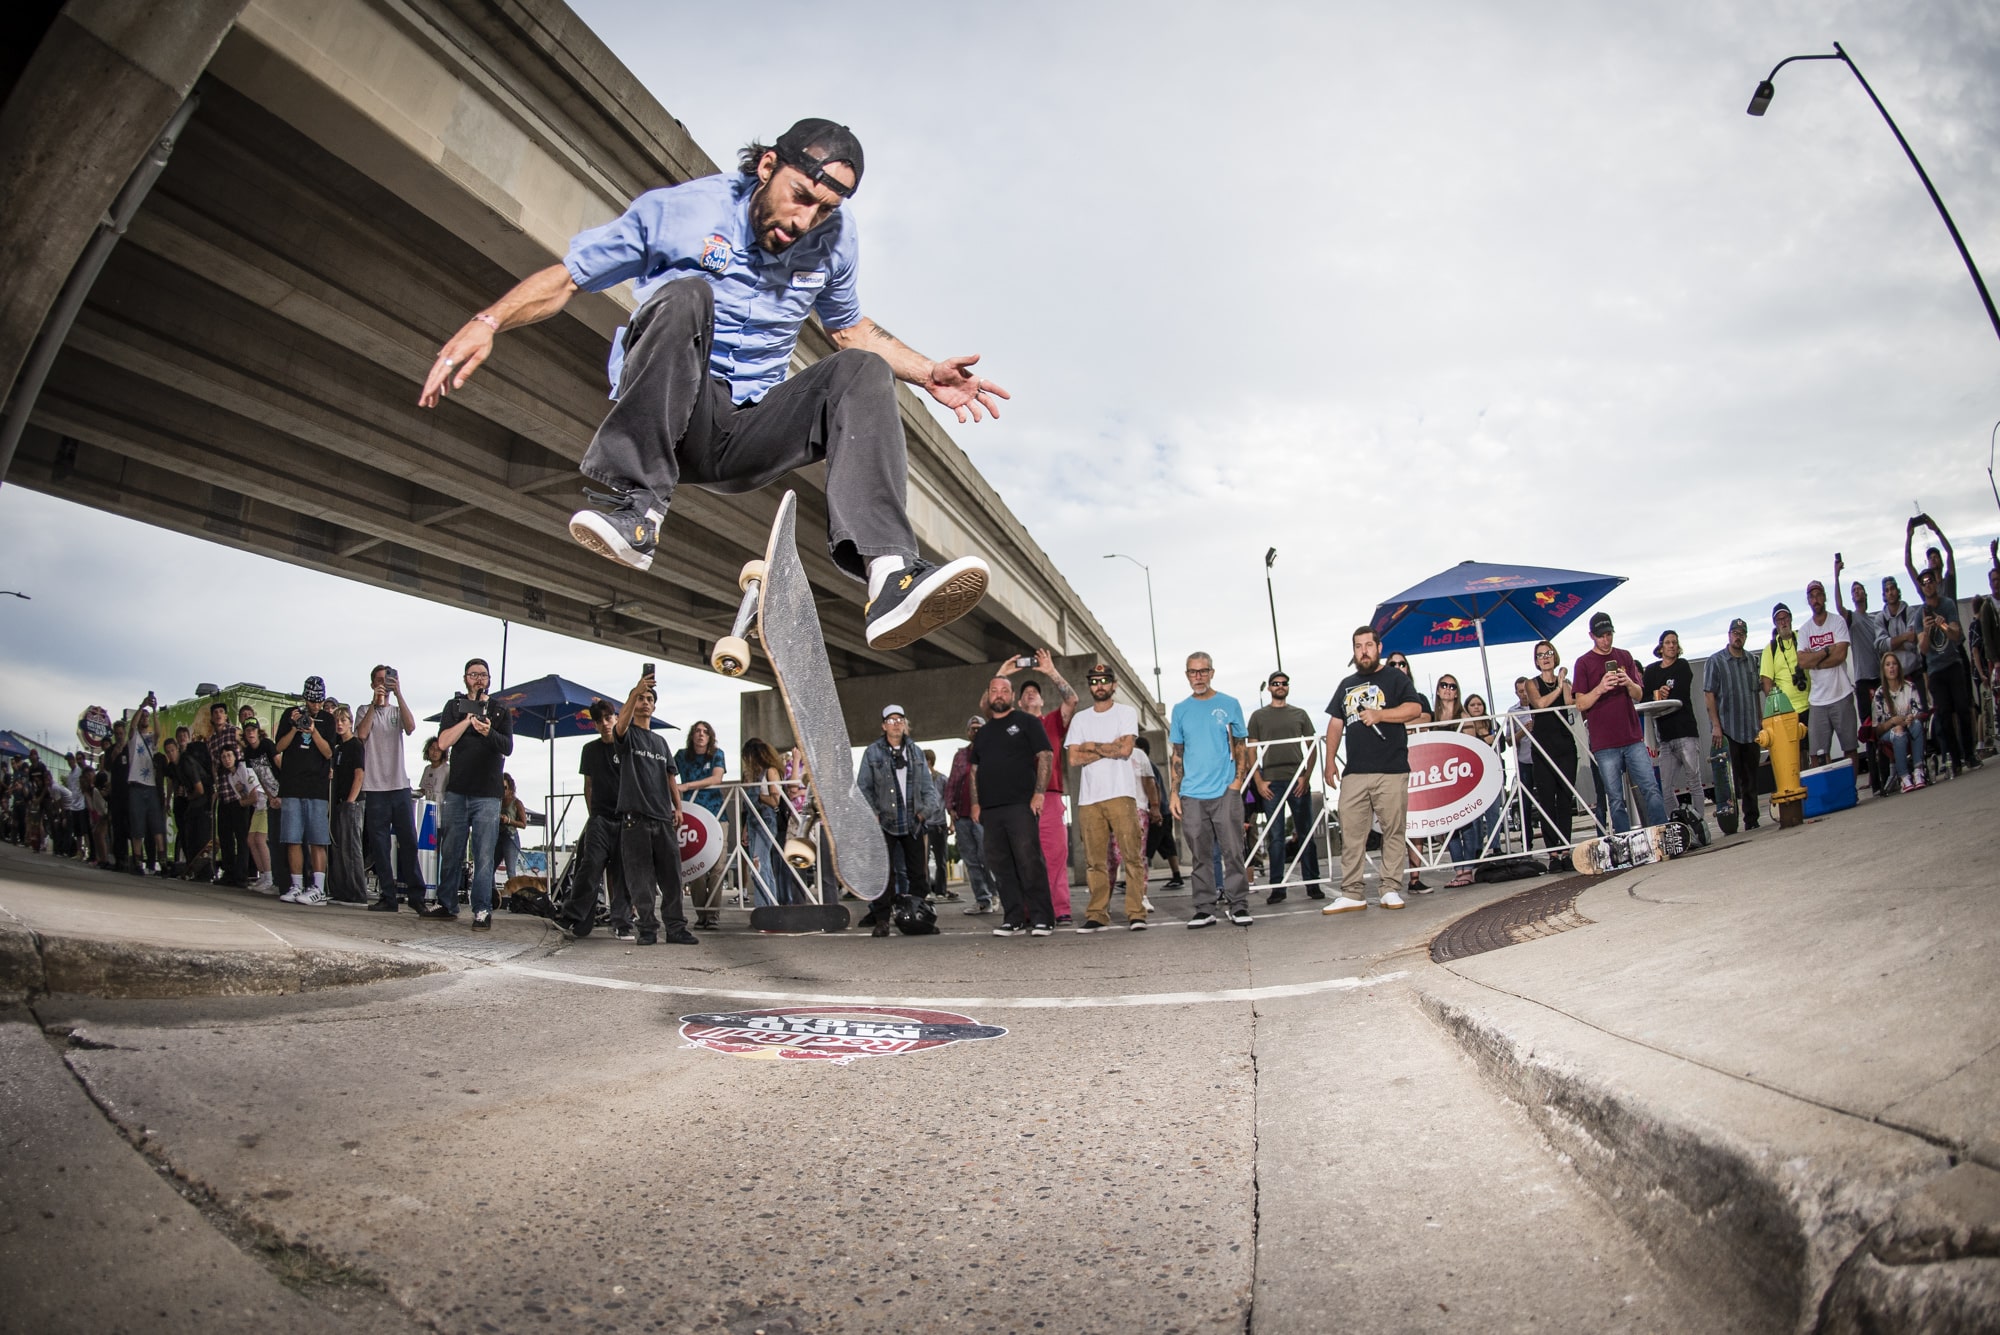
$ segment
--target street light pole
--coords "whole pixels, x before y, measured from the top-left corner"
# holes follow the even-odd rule
[[[1746,113],[1759,118],[1764,115],[1774,96],[1774,78],[1778,71],[1793,61],[1816,60],[1840,60],[1851,70],[1892,132],[1918,175],[1946,226],[1976,287],[1997,337],[2000,337],[2000,314],[1972,257],[1942,199],[1910,145],[1869,83],[1839,42],[1834,42],[1834,53],[1797,55],[1780,61],[1757,87]]]
[[[1160,709],[1164,710],[1163,686],[1157,639],[1157,628],[1150,577],[1150,567],[1127,554],[1105,554],[1104,559],[1124,559],[1139,567],[1145,575],[1154,664],[1153,669],[1156,682],[1156,701]]]
[[[1276,672],[1283,673],[1282,658],[1275,607],[1275,601],[1272,583],[1272,568],[1277,554],[1274,546],[1267,550],[1264,561],[1267,587],[1267,600],[1269,604],[1274,644],[1274,653],[1276,660]]]

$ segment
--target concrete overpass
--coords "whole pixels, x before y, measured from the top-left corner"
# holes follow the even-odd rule
[[[573,232],[612,216],[642,190],[715,172],[717,166],[573,13],[555,0],[207,0],[166,7],[119,0],[73,0],[26,14],[32,52],[0,106],[0,175],[12,203],[0,227],[0,260],[24,280],[0,301],[0,370],[23,405],[35,342],[57,350],[4,480],[192,535],[447,604],[611,643],[659,660],[701,666],[730,621],[739,564],[762,551],[777,492],[725,497],[688,487],[678,493],[654,570],[635,573],[584,552],[565,533],[579,494],[575,468],[605,407],[606,340],[633,304],[629,288],[578,297],[560,317],[508,335],[478,378],[432,413],[413,402],[440,340],[518,278],[559,258]],[[1071,667],[1100,655],[1115,661],[1144,709],[1144,683],[1040,548],[914,395],[903,389],[911,516],[927,555],[983,554],[993,566],[992,593],[976,614],[903,651],[871,651],[860,634],[860,591],[825,555],[823,468],[799,477],[805,552],[854,735],[871,737],[883,699],[906,703],[921,736],[955,733],[993,662],[1028,645],[1048,645]],[[190,92],[199,103],[66,332],[49,318],[107,208]],[[782,738],[772,700],[748,696],[744,724]],[[816,323],[800,339],[799,366],[833,350]],[[771,107],[774,126],[810,109]]]

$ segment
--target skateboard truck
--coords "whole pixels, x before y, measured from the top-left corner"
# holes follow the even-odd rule
[[[721,675],[740,678],[747,670],[751,661],[751,650],[746,636],[756,612],[767,570],[765,561],[754,559],[745,563],[739,574],[739,585],[742,595],[729,635],[716,642],[711,654],[711,666]]]

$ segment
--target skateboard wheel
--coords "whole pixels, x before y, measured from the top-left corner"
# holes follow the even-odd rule
[[[739,574],[739,590],[747,592],[751,581],[763,582],[766,578],[767,566],[763,560],[752,560],[745,563]]]
[[[751,662],[751,650],[746,640],[736,636],[727,636],[717,642],[711,655],[711,665],[718,672],[726,676],[737,677],[745,673]]]

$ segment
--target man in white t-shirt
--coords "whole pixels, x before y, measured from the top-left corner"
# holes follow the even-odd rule
[[[1844,755],[1855,755],[1858,723],[1854,694],[1854,669],[1849,628],[1843,618],[1828,614],[1825,586],[1816,579],[1807,586],[1807,599],[1813,614],[1797,627],[1798,664],[1809,672],[1808,749],[1811,767],[1827,763],[1830,740],[1837,735]]]
[[[1138,820],[1139,779],[1131,760],[1138,730],[1137,710],[1114,700],[1117,685],[1113,669],[1099,662],[1086,674],[1092,707],[1077,710],[1070,721],[1065,741],[1069,763],[1081,767],[1076,798],[1077,821],[1083,832],[1088,867],[1089,901],[1079,933],[1110,930],[1109,846],[1114,836],[1128,865],[1144,867],[1144,840]],[[1127,876],[1125,911],[1131,931],[1146,928],[1144,877]]]

